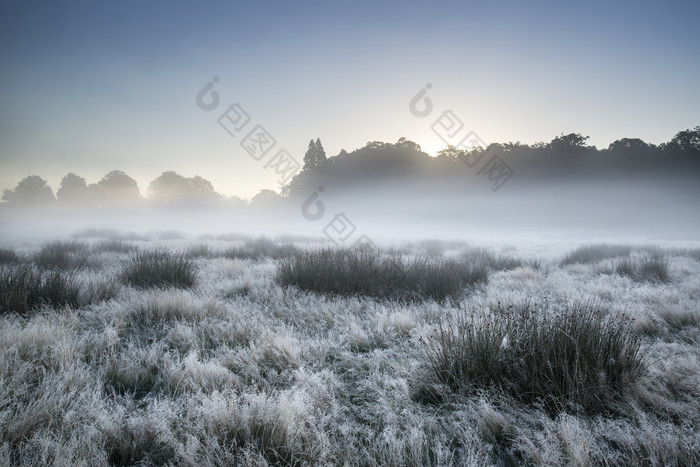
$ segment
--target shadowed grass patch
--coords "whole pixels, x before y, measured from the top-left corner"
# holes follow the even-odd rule
[[[527,306],[503,308],[499,307],[482,316],[463,314],[455,324],[441,324],[435,339],[423,344],[429,368],[438,381],[460,394],[471,394],[480,389],[487,389],[495,386],[519,401],[527,403],[542,402],[549,413],[557,413],[563,409],[578,406],[590,413],[602,412],[643,374],[641,342],[625,325],[622,318],[609,317],[600,309],[588,305],[570,307],[559,313],[552,313]]]
[[[287,258],[295,254],[298,250],[294,245],[285,243],[281,244],[275,242],[265,237],[261,237],[254,239],[247,239],[242,245],[228,248],[221,253],[221,256],[231,259],[246,259],[257,260],[265,258],[279,259],[283,258]]]
[[[484,248],[471,248],[462,253],[462,260],[475,265],[479,265],[480,267],[487,268],[492,271],[506,271],[522,267],[525,263],[519,258],[504,253],[496,254]]]
[[[55,307],[70,306],[76,308],[80,306],[80,289],[75,279],[71,274],[59,270],[41,271],[27,265],[18,267],[4,267],[0,269],[0,309],[1,313],[12,312],[24,314],[37,309],[43,305]]]
[[[19,262],[19,258],[14,249],[6,248],[0,248],[0,264],[7,264]]]
[[[383,256],[371,250],[346,250],[322,249],[314,251],[303,251],[281,261],[278,267],[277,280],[282,286],[295,285],[302,289],[317,292],[345,296],[359,295],[382,299],[396,300],[406,302],[428,300],[442,301],[447,300],[457,300],[464,292],[466,287],[488,281],[488,270],[481,265],[472,265],[464,261],[438,258],[420,258],[408,260],[393,256]]]
[[[577,248],[565,255],[560,264],[562,265],[579,264],[592,264],[603,260],[622,256],[625,257],[631,255],[632,247],[627,245],[613,244],[595,244],[593,245],[585,245]]]
[[[122,239],[114,238],[109,239],[105,239],[101,240],[92,246],[93,251],[104,253],[121,253],[123,254],[130,253],[137,250],[139,248],[131,243]]]
[[[668,259],[659,251],[653,251],[648,254],[639,258],[621,258],[615,262],[612,268],[613,273],[628,277],[636,281],[658,282],[665,283],[670,282],[669,265]]]
[[[182,254],[171,253],[163,248],[149,251],[138,252],[128,260],[124,262],[123,269],[120,277],[123,282],[138,288],[167,287],[188,288],[194,286],[198,272],[193,261]]]
[[[36,254],[34,258],[35,263],[40,267],[48,269],[57,269],[66,270],[83,268],[88,266],[88,262],[87,257],[89,250],[86,243],[74,240],[67,241],[57,241],[45,243]]]
[[[204,243],[199,244],[190,245],[186,248],[185,252],[185,256],[192,259],[197,258],[208,258],[211,254],[211,250],[209,246]]]

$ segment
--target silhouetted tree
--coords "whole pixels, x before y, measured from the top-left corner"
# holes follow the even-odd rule
[[[653,146],[649,144],[638,138],[621,138],[623,139],[617,140],[610,144],[607,150],[613,152],[627,153],[630,152],[646,152],[653,148]]]
[[[248,203],[244,200],[237,196],[233,196],[226,198],[226,202],[231,206],[235,208],[242,208],[246,207]]]
[[[700,152],[700,126],[696,126],[693,130],[686,130],[678,132],[666,146],[666,149],[671,150],[677,150],[684,153],[693,152]]]
[[[217,200],[221,198],[219,194],[215,192],[211,183],[200,176],[196,176],[191,178],[186,178],[173,171],[166,171],[150,183],[148,191],[151,199],[157,202],[170,204],[175,203],[199,203]]]
[[[421,146],[416,143],[401,136],[395,145],[396,148],[403,151],[417,153],[421,152]]]
[[[37,175],[31,175],[20,181],[14,190],[5,189],[3,193],[2,199],[12,204],[21,205],[38,205],[50,203],[55,200],[52,189],[48,186],[46,181]]]
[[[318,137],[317,140],[310,140],[308,148],[306,153],[304,157],[304,165],[303,170],[306,170],[318,167],[327,160],[327,157],[320,140]]]
[[[272,207],[279,204],[282,199],[282,197],[278,194],[272,190],[267,189],[263,189],[250,200],[250,205],[254,207]]]
[[[222,198],[214,189],[214,188],[210,181],[207,180],[200,176],[197,175],[188,179],[194,191],[198,200],[205,201],[209,201],[218,200]]]
[[[81,203],[85,203],[89,201],[89,190],[85,178],[79,176],[71,172],[62,178],[60,186],[56,193],[57,200],[62,203],[76,204]]]
[[[448,145],[447,147],[437,152],[436,159],[439,160],[456,161],[459,157],[464,155],[464,151],[461,150],[452,145]]]
[[[166,171],[151,182],[148,189],[149,197],[154,201],[167,203],[172,202],[178,202],[185,198],[190,196],[192,191],[192,187],[186,178],[173,171]]]
[[[589,136],[583,136],[578,133],[571,133],[567,135],[561,135],[554,138],[549,144],[550,148],[555,149],[562,149],[581,148],[585,147],[585,143],[589,138]]]
[[[137,183],[135,180],[122,171],[114,170],[105,175],[97,184],[92,184],[88,187],[98,198],[102,202],[108,204],[128,204],[138,202],[141,198]]]

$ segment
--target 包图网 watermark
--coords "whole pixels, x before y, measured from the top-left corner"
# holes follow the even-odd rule
[[[223,128],[230,137],[237,137],[242,133],[246,134],[241,140],[240,145],[255,161],[261,161],[271,154],[275,154],[264,163],[264,168],[273,170],[278,177],[278,182],[284,186],[301,168],[301,164],[284,148],[273,151],[278,142],[262,125],[257,124],[250,130],[245,133],[246,128],[251,121],[251,117],[238,102],[229,105],[217,119],[218,124]],[[201,110],[209,112],[218,109],[220,102],[220,95],[214,88],[219,81],[219,77],[215,77],[196,94],[196,104]]]
[[[475,132],[466,130],[463,121],[450,109],[442,112],[431,125],[431,129],[448,147],[452,147],[460,151],[460,157],[467,166],[472,168],[481,162],[484,156],[484,152],[473,151],[479,147],[485,149],[487,145]],[[497,191],[513,176],[514,172],[499,156],[494,155],[478,170],[477,176],[485,175],[491,183],[491,190]],[[409,102],[409,110],[416,118],[424,118],[429,116],[433,113],[434,107],[432,99],[427,95],[429,90],[432,89],[432,84],[428,82]]]
[[[364,234],[356,235],[357,227],[344,212],[333,214],[331,218],[327,222],[323,229],[323,234],[338,247],[346,247],[350,246],[354,248],[367,249],[378,251],[378,249],[368,236]],[[321,195],[326,189],[322,186],[315,191],[302,203],[301,210],[302,215],[307,221],[315,222],[324,218],[326,213],[325,203],[320,199]]]

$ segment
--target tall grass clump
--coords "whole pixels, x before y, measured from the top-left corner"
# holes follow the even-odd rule
[[[93,245],[93,250],[100,253],[119,253],[123,254],[130,253],[138,249],[134,244],[119,238],[110,238],[101,240]]]
[[[195,258],[208,258],[211,254],[211,250],[209,246],[204,243],[198,244],[190,245],[186,248],[185,253],[186,257],[194,259]]]
[[[639,258],[621,258],[613,265],[613,273],[628,277],[636,281],[643,282],[642,281],[667,283],[670,281],[669,262],[663,253],[656,251],[652,251],[646,255]]]
[[[13,312],[24,314],[37,309],[44,305],[54,307],[72,306],[76,308],[80,306],[80,289],[74,277],[69,273],[58,270],[42,271],[27,265],[16,267],[0,267],[0,312],[5,313]]]
[[[631,255],[632,247],[627,245],[613,244],[594,244],[581,246],[566,254],[561,261],[561,265],[580,264],[589,264],[596,263],[603,260],[618,257],[625,257]]]
[[[265,258],[278,259],[287,258],[295,254],[298,250],[294,245],[287,243],[277,243],[265,237],[260,237],[253,239],[249,238],[244,241],[242,245],[231,247],[223,251],[221,256],[232,259],[246,259],[257,260]]]
[[[521,267],[525,264],[522,259],[504,253],[496,254],[484,248],[470,248],[462,253],[462,259],[472,264],[477,264],[492,271],[507,271]]]
[[[670,281],[669,266],[669,262],[662,252],[653,251],[652,252],[643,257],[639,260],[638,277],[642,280],[654,282],[662,282],[666,283]]]
[[[140,251],[124,262],[121,277],[122,281],[137,288],[169,287],[186,288],[194,286],[198,272],[194,262],[183,254],[172,253],[164,249],[158,249],[149,251]]]
[[[382,299],[405,301],[436,300],[434,301],[456,300],[462,295],[466,287],[488,280],[488,272],[485,268],[472,265],[466,262],[449,259],[423,257],[408,261],[396,256],[383,256],[374,250],[346,250],[325,248],[318,250],[297,252],[294,256],[282,260],[278,267],[277,281],[283,286],[294,285],[302,289],[322,293],[344,296],[365,296]]]
[[[500,306],[484,315],[464,314],[453,324],[441,325],[433,341],[424,341],[424,350],[429,368],[438,381],[458,394],[470,394],[480,389],[498,388],[518,401],[531,404],[541,402],[550,414],[574,407],[582,408],[589,413],[604,412],[642,375],[644,367],[641,340],[627,328],[622,317],[611,317],[592,305],[576,305],[557,313],[525,306],[504,309]]]
[[[67,241],[54,241],[43,244],[40,250],[35,254],[34,259],[35,263],[40,267],[48,269],[57,269],[66,270],[82,268],[88,265],[87,255],[88,253],[88,248],[86,243],[74,240]]]
[[[0,264],[7,264],[19,262],[19,258],[14,249],[8,248],[0,248]]]

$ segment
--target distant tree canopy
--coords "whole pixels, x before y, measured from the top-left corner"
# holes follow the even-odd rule
[[[588,140],[590,136],[583,136],[578,133],[569,133],[571,134],[557,136],[549,143],[549,147],[554,150],[567,150],[573,148],[584,148],[586,140]]]
[[[282,198],[279,194],[272,190],[267,189],[263,189],[250,200],[250,205],[256,207],[270,207],[276,205]]]
[[[655,149],[656,147],[645,142],[638,138],[622,138],[624,139],[617,140],[610,144],[607,151],[612,152],[628,153],[629,152],[646,152],[652,149]]]
[[[140,192],[136,181],[121,170],[114,170],[105,175],[98,183],[89,185],[90,190],[100,204],[113,205],[126,205],[135,203],[141,200]]]
[[[394,144],[375,141],[369,142],[363,147],[349,153],[343,150],[336,156],[326,159],[312,170],[307,168],[295,176],[282,190],[283,196],[308,195],[307,191],[311,188],[315,191],[315,186],[322,180],[337,187],[347,186],[357,182],[385,177],[390,175],[403,176],[427,167],[433,158],[422,151],[419,145],[405,138],[401,138]]]
[[[72,172],[64,176],[56,193],[57,200],[62,203],[71,204],[84,204],[90,202],[89,190],[85,178],[79,176]]]
[[[39,176],[35,175],[31,175],[20,181],[14,190],[5,189],[3,193],[2,200],[15,205],[30,205],[34,206],[38,205],[47,204],[55,200],[53,190],[48,186],[46,181]]]
[[[563,180],[578,177],[604,177],[627,176],[631,173],[646,174],[652,177],[660,170],[687,175],[700,171],[700,126],[694,129],[678,132],[670,142],[657,146],[645,142],[637,138],[624,138],[611,143],[607,149],[599,150],[594,146],[586,145],[589,137],[578,133],[560,134],[547,143],[541,142],[528,145],[520,142],[492,143],[485,148],[478,146],[472,149],[464,149],[448,146],[433,157],[422,151],[419,145],[403,137],[393,144],[376,141],[369,142],[363,147],[349,153],[344,151],[314,166],[314,170],[303,170],[281,189],[284,196],[307,196],[322,185],[331,185],[336,188],[356,186],[381,179],[410,181],[414,180],[435,181],[438,186],[444,186],[447,181],[454,179],[456,183],[465,184],[464,172],[470,170],[476,173],[496,156],[522,178],[556,179]],[[307,154],[313,154],[314,144],[310,144]]]
[[[693,130],[684,130],[677,133],[671,141],[665,145],[665,148],[669,150],[679,150],[680,152],[687,153],[700,152],[700,126],[696,126]]]
[[[212,184],[207,180],[200,176],[196,176],[191,178],[186,178],[173,171],[166,171],[150,183],[148,191],[150,199],[157,202],[167,204],[178,204],[201,203],[216,201],[222,198],[219,194],[215,192]]]

